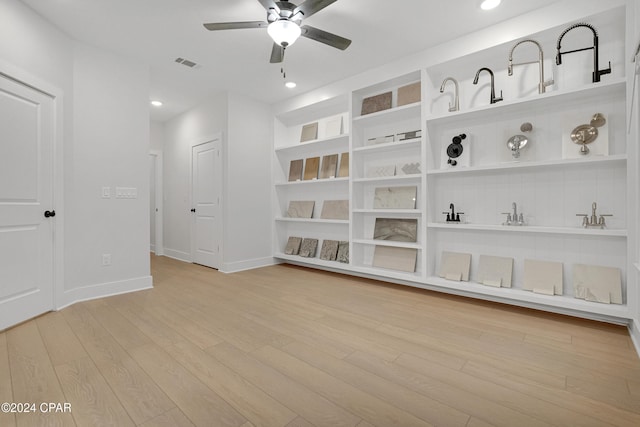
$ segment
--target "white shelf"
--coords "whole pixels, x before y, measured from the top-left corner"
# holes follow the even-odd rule
[[[274,219],[279,222],[295,222],[299,223],[320,224],[338,224],[349,225],[349,220],[326,219],[318,218],[294,218],[282,217],[278,217]]]
[[[289,255],[282,253],[277,253],[273,256],[275,258],[287,261],[298,264],[304,264],[316,266],[320,266],[329,268],[333,269],[350,270],[350,264],[346,263],[342,263],[337,261],[332,261],[322,260],[316,257],[311,258],[309,257],[303,257],[296,255]]]
[[[353,123],[356,124],[377,123],[375,124],[400,121],[412,118],[419,118],[421,114],[421,102],[414,103],[372,113],[355,117],[353,117]]]
[[[408,181],[419,181],[421,177],[420,173],[413,175],[400,175],[384,177],[362,178],[357,178],[353,179],[353,183],[394,183]]]
[[[393,142],[371,145],[355,148],[353,150],[354,153],[362,153],[385,152],[391,152],[395,151],[399,149],[418,148],[420,147],[422,139],[421,137],[401,141]]]
[[[353,242],[354,244],[358,244],[374,246],[384,246],[404,248],[417,249],[422,249],[422,245],[419,243],[402,242],[385,240],[361,239],[354,239]]]
[[[413,273],[394,270],[364,265],[358,266],[352,264],[351,269],[352,271],[370,276],[374,276],[407,282],[419,283],[422,279],[422,274],[418,272]]]
[[[537,304],[545,306],[578,311],[620,318],[628,318],[629,312],[627,305],[607,304],[592,302],[574,298],[569,296],[559,295],[552,296],[539,294],[515,288],[498,288],[487,286],[474,282],[459,282],[447,280],[439,277],[432,276],[427,278],[426,283],[448,289],[495,297],[502,299],[506,299],[533,304]]]
[[[338,149],[342,144],[344,151],[348,149],[347,144],[348,146],[349,133],[326,138],[303,142],[299,144],[276,148],[275,150],[277,154],[285,153],[290,154],[298,152],[304,153],[316,148],[325,151],[333,149]]]
[[[455,223],[436,223],[432,222],[428,224],[428,228],[437,229],[462,230],[487,231],[493,231],[517,233],[533,233],[552,234],[575,235],[584,235],[610,237],[616,237],[627,238],[627,230],[617,229],[591,229],[563,227],[520,226],[487,225],[479,224]]]
[[[339,178],[332,178],[322,179],[306,180],[287,182],[282,182],[274,184],[277,186],[298,186],[313,185],[333,183],[348,183],[349,179],[348,177],[343,177]]]
[[[494,117],[507,111],[509,112],[521,110],[526,110],[530,112],[534,108],[539,109],[562,102],[598,97],[604,95],[611,95],[614,91],[619,91],[623,97],[626,86],[626,78],[615,78],[586,86],[578,88],[548,92],[530,97],[511,100],[485,105],[467,110],[433,115],[427,117],[427,126],[429,126],[429,122],[433,123],[458,122],[473,115],[474,118],[483,117]]]
[[[435,169],[427,171],[427,175],[446,174],[452,174],[473,173],[516,169],[537,168],[577,166],[586,165],[595,163],[627,162],[627,154],[619,154],[621,155],[597,156],[589,157],[582,159],[555,159],[539,161],[525,162],[512,162],[489,165],[456,168],[440,169]]]
[[[382,214],[403,215],[420,215],[423,211],[419,209],[353,209],[353,213],[370,214]]]

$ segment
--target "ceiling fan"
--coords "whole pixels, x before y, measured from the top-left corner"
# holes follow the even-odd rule
[[[211,31],[250,28],[265,28],[274,41],[270,60],[271,64],[283,62],[285,49],[290,46],[301,36],[320,42],[338,49],[344,50],[351,44],[351,40],[339,36],[308,25],[301,25],[303,19],[309,17],[338,0],[306,0],[297,6],[289,1],[258,0],[267,11],[267,21],[254,21],[219,23],[205,23],[204,27]]]

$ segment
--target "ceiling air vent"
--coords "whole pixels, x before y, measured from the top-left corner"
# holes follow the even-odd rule
[[[198,64],[194,62],[187,59],[181,58],[180,57],[175,59],[175,62],[181,64],[190,68],[197,68],[198,66]]]

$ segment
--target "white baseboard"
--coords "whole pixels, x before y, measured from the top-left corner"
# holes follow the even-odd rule
[[[631,338],[636,350],[636,351],[640,357],[640,322],[637,320],[632,320],[628,327]]]
[[[164,252],[163,256],[167,256],[167,257],[182,261],[191,263],[192,262],[191,258],[191,254],[185,252],[167,248],[164,248]]]
[[[132,292],[153,288],[153,280],[152,276],[144,276],[137,278],[129,279],[121,281],[105,283],[81,287],[66,291],[65,292],[60,306],[56,307],[56,310],[60,310],[75,303],[105,297]]]
[[[219,271],[225,273],[233,273],[253,269],[277,264],[273,257],[266,257],[264,258],[258,258],[249,260],[227,263],[223,263],[223,264]]]

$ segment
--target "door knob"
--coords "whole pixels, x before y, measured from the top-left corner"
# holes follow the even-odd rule
[[[196,210],[197,209],[193,208],[192,207],[191,212],[196,212]]]
[[[56,213],[55,214],[55,210],[49,211],[48,210],[44,212],[44,216],[47,218],[51,217],[55,217]]]

